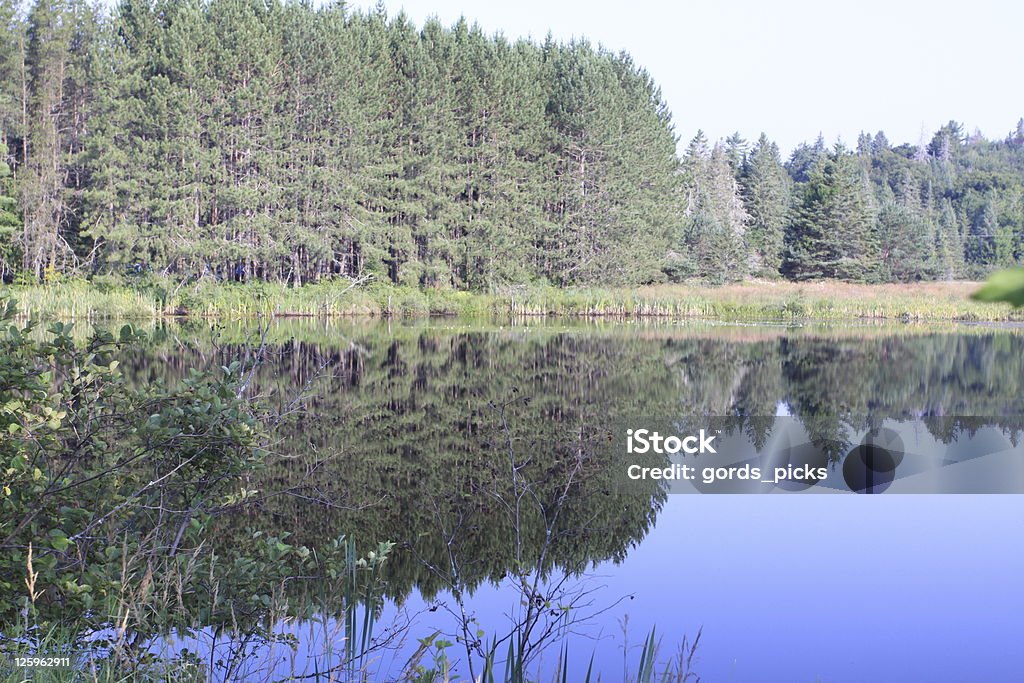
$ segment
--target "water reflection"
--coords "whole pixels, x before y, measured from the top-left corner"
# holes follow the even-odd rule
[[[275,456],[251,487],[261,492],[254,502],[221,519],[209,537],[215,546],[244,553],[252,528],[291,533],[290,542],[314,548],[344,531],[363,548],[387,539],[398,545],[385,567],[385,596],[396,602],[425,600],[459,591],[468,596],[485,584],[508,585],[510,577],[528,573],[582,575],[600,562],[621,562],[653,528],[665,503],[664,489],[652,482],[645,495],[614,496],[615,474],[601,459],[609,425],[636,416],[770,416],[782,411],[797,417],[809,434],[843,454],[852,420],[860,427],[890,418],[960,415],[1004,416],[1011,425],[1024,411],[1024,336],[1011,329],[959,328],[774,328],[638,325],[532,326],[476,329],[455,325],[337,324],[329,326],[282,321],[266,334],[268,352],[250,390],[289,417],[276,430]],[[150,345],[131,354],[125,364],[134,381],[175,380],[195,366],[217,366],[252,355],[257,332],[243,327],[170,326],[156,330]],[[770,422],[746,422],[752,442],[764,444],[770,435]],[[528,487],[530,504],[514,515],[510,504]],[[318,592],[307,587],[293,589],[293,601]],[[963,424],[957,423],[936,438],[952,440]]]
[[[1015,416],[1024,413],[1024,337],[1014,330],[867,328],[859,331],[824,329],[587,326],[580,328],[538,325],[481,331],[452,326],[338,325],[331,327],[288,322],[270,329],[267,357],[251,388],[277,408],[289,405],[300,393],[308,397],[278,430],[277,457],[254,486],[267,494],[218,531],[217,539],[233,543],[232,532],[249,527],[289,530],[294,542],[312,547],[343,530],[365,543],[388,539],[400,545],[387,574],[389,596],[401,599],[415,589],[429,596],[447,585],[435,567],[448,565],[450,551],[466,559],[462,579],[469,587],[506,576],[512,560],[510,519],[500,500],[508,495],[508,445],[526,465],[522,475],[535,486],[546,510],[553,508],[576,453],[598,450],[607,425],[636,416],[774,415],[782,404],[822,443],[845,449],[846,420],[953,415]],[[605,559],[621,560],[652,526],[664,494],[653,485],[647,498],[609,496],[613,475],[598,462],[588,463],[586,475],[577,478],[567,494],[549,566],[576,572]],[[128,370],[136,381],[173,380],[193,367],[222,365],[251,353],[256,331],[243,328],[171,327],[155,332],[151,346],[132,355]],[[528,555],[539,549],[543,519],[528,519],[522,541]],[[755,444],[766,440],[769,423],[750,422]],[[458,529],[447,540],[440,531]]]

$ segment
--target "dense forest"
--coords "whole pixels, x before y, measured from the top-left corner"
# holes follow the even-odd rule
[[[0,1],[0,280],[27,283],[100,275],[278,281],[297,285],[329,278],[367,278],[420,287],[485,290],[509,284],[625,285],[694,279],[718,281],[748,277],[831,278],[870,282],[972,277],[1024,258],[1024,120],[1003,140],[989,140],[952,122],[914,144],[891,145],[883,133],[861,135],[854,148],[817,142],[799,146],[787,160],[765,135],[752,144],[737,135],[716,143],[699,134],[679,154],[671,115],[651,77],[626,54],[616,54],[582,41],[541,43],[490,36],[464,21],[448,28],[433,20],[418,28],[405,17],[285,0],[124,0],[113,12],[89,0]]]

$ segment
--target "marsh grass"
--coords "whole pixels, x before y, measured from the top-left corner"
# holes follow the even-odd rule
[[[734,321],[887,319],[909,321],[938,320],[1000,321],[1024,319],[1007,305],[981,303],[968,298],[980,285],[972,282],[940,282],[907,284],[861,285],[839,282],[794,283],[781,281],[752,281],[718,287],[690,285],[656,285],[631,289],[577,289],[533,288],[504,294],[501,307],[514,315],[530,316],[547,315],[575,316],[648,317],[680,319],[700,318]]]
[[[150,319],[160,316],[161,310],[156,301],[142,292],[124,287],[114,288],[102,288],[85,281],[76,280],[67,282],[37,286],[12,288],[11,292],[18,301],[21,313],[26,317],[31,315],[44,319],[84,320],[133,319]]]
[[[504,287],[485,293],[399,287],[378,283],[356,286],[344,280],[296,287],[272,283],[235,284],[206,281],[183,283],[159,280],[115,283],[76,281],[12,289],[25,315],[56,319],[106,320],[113,319],[152,319],[169,316],[232,319],[243,319],[261,316],[329,318],[354,316],[390,318],[458,317],[470,319],[559,317],[608,318],[712,319],[726,321],[860,320],[875,319],[910,321],[1024,321],[1024,313],[1006,304],[971,301],[970,296],[981,283],[959,281],[904,284],[863,285],[829,281],[801,283],[759,280],[715,287],[704,285],[654,285],[635,288],[560,288],[536,285]]]

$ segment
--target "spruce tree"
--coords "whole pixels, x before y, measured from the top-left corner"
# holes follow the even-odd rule
[[[750,150],[748,142],[741,136],[739,132],[735,132],[725,139],[725,150],[726,156],[735,176],[739,179],[741,175]]]
[[[743,200],[749,219],[746,234],[746,239],[751,251],[751,272],[763,276],[773,277],[778,275],[782,264],[785,225],[788,217],[790,201],[790,179],[782,165],[778,147],[762,133],[743,166],[740,182]]]
[[[750,257],[745,235],[749,218],[740,196],[740,188],[733,175],[725,148],[719,143],[710,148],[701,130],[689,144],[682,163],[685,204],[684,221],[680,237],[668,267],[669,277],[678,280],[694,276],[714,282],[741,279],[747,274]]]
[[[786,239],[786,256],[783,272],[794,279],[831,278],[855,281],[872,281],[878,277],[878,247],[876,225],[862,170],[854,157],[838,146],[835,151],[821,158],[809,172],[808,182],[801,186]]]
[[[904,203],[891,202],[883,206],[878,216],[878,225],[880,248],[881,276],[883,280],[904,282],[930,279],[935,276],[937,268],[936,259],[936,231],[930,220],[918,210]]]
[[[787,170],[795,183],[804,183],[809,181],[811,173],[821,160],[828,156],[823,136],[819,134],[814,144],[810,145],[803,143],[797,146],[786,165]]]
[[[964,253],[959,222],[954,211],[952,202],[947,198],[942,201],[938,216],[938,220],[936,232],[936,258],[937,276],[943,279],[950,280],[960,275],[963,269],[964,261]]]

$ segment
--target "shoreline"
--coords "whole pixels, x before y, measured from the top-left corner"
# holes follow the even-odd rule
[[[1024,321],[1024,311],[1016,311],[1007,304],[977,302],[968,298],[982,283],[959,281],[867,285],[832,281],[793,282],[770,280],[753,280],[727,285],[650,285],[632,288],[561,288],[539,285],[510,286],[489,293],[415,288],[376,284],[357,288],[344,281],[311,284],[296,288],[274,283],[227,284],[204,281],[183,286],[163,279],[105,287],[81,279],[36,286],[10,286],[0,290],[17,300],[23,316],[45,319],[114,320],[292,318],[370,318],[393,319],[420,318],[570,318],[638,320],[717,320],[725,322],[868,321],[1003,323]]]

